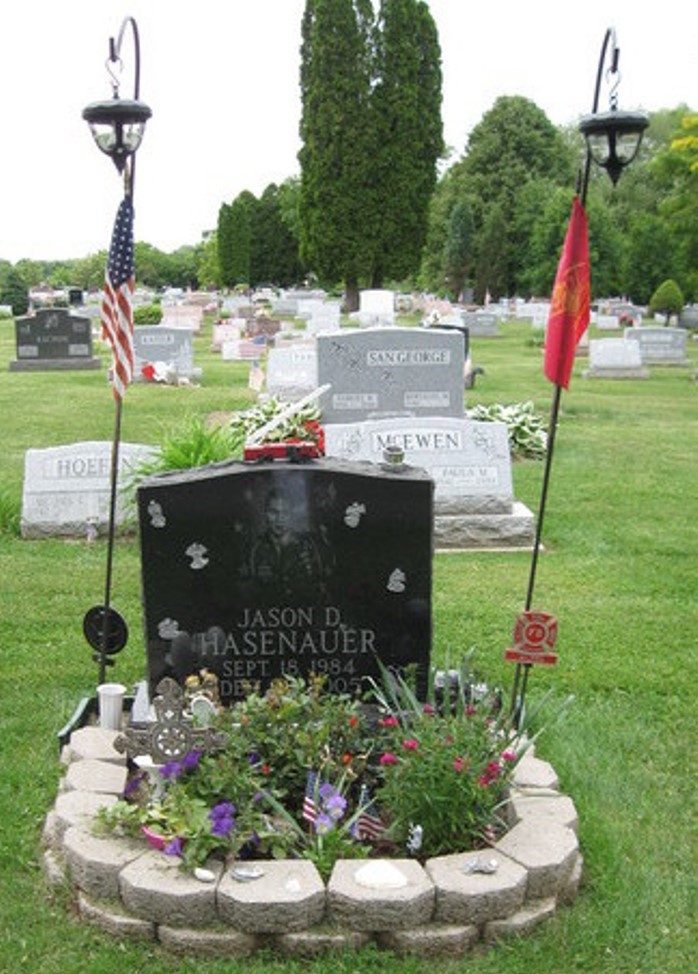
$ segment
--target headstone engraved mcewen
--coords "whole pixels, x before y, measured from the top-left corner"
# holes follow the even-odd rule
[[[17,360],[10,363],[10,371],[80,370],[100,368],[100,358],[93,356],[90,318],[72,314],[66,309],[39,309],[34,316],[19,317],[15,320],[16,350]]]
[[[432,482],[426,472],[406,466],[397,469],[325,459],[298,463],[284,461],[256,464],[235,462],[148,478],[137,491],[141,536],[144,619],[150,694],[165,675],[180,681],[204,668],[217,673],[223,703],[242,698],[254,683],[265,689],[276,676],[324,675],[330,692],[358,692],[366,675],[378,676],[377,657],[386,665],[402,668],[414,663],[422,690],[428,669],[431,635]]]

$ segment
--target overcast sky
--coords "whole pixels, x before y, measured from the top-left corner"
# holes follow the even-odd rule
[[[267,185],[298,173],[299,73],[300,23],[306,0],[15,0],[4,9],[0,63],[2,141],[0,151],[0,258],[15,262],[23,257],[53,259],[84,256],[107,247],[122,186],[112,163],[95,148],[81,113],[86,104],[112,95],[106,70],[109,36],[116,36],[125,16],[136,18],[141,40],[141,97],[154,111],[138,155],[135,235],[166,251],[199,241],[204,230],[215,227],[219,206],[247,188],[258,196]],[[607,27],[615,27],[620,53],[619,107],[652,111],[685,103],[698,110],[698,6],[679,0],[640,4],[635,0],[586,0],[578,4],[556,0],[429,0],[442,48],[444,133],[457,158],[462,153],[469,133],[500,95],[523,95],[537,104],[555,124],[569,124],[590,111],[600,50]],[[131,38],[125,35],[122,98],[134,94]],[[601,108],[609,107],[604,91]]]

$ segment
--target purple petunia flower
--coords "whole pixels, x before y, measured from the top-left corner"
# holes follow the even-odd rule
[[[164,854],[171,856],[176,856],[181,857],[183,853],[183,849],[185,840],[182,836],[176,836],[163,849]]]
[[[164,764],[160,769],[160,773],[163,778],[167,780],[176,780],[183,772],[184,768],[181,762],[175,761]]]
[[[234,818],[223,816],[212,820],[211,830],[211,834],[217,836],[226,838],[234,828]]]
[[[181,762],[184,769],[189,770],[194,770],[198,765],[202,756],[202,752],[198,750],[194,750],[185,755]]]

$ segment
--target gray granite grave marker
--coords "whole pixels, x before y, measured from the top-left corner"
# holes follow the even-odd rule
[[[329,335],[318,335],[318,385],[330,384],[331,388],[322,401],[324,423],[350,422],[399,415],[464,417],[464,341],[461,333],[431,328],[376,328]]]
[[[199,370],[195,369],[193,362],[192,330],[159,325],[157,326],[142,326],[134,328],[134,381],[142,380],[142,369],[144,365],[160,362],[173,366],[179,376],[190,377],[198,374]]]
[[[41,308],[34,315],[15,318],[16,351],[17,359],[10,363],[10,371],[93,370],[100,367],[100,358],[93,356],[91,326],[90,318],[71,314],[68,309],[52,308]]]
[[[111,443],[107,441],[87,441],[67,445],[26,451],[25,459],[21,527],[22,536],[26,538],[61,537],[84,537],[103,533],[108,524],[110,495]],[[154,447],[121,442],[119,452],[119,484],[121,488],[134,466],[153,455]],[[116,525],[124,526],[127,510],[120,492],[117,505]]]
[[[587,378],[608,378],[612,379],[643,378],[649,378],[649,370],[643,367],[640,355],[640,349],[638,344],[624,339],[605,338],[603,339],[592,339],[589,344],[589,369],[583,371],[582,375]]]
[[[397,418],[349,424],[334,424],[325,426],[326,455],[379,463],[387,447],[400,447],[406,462],[425,469],[435,481],[434,522],[436,543],[439,548],[518,548],[531,546],[534,535],[534,516],[524,505],[514,500],[508,432],[505,424],[474,421],[465,419],[420,417],[411,419]]]
[[[689,361],[686,354],[687,342],[687,333],[685,329],[669,327],[629,327],[624,330],[624,340],[636,342],[639,347],[641,361],[643,365],[688,365]]]
[[[317,349],[312,345],[292,345],[284,348],[276,347],[269,349],[267,360],[266,387],[269,394],[278,396],[287,401],[293,401],[303,397],[317,388]]]

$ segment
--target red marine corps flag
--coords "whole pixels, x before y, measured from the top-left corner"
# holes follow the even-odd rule
[[[575,196],[570,220],[566,235],[554,285],[545,343],[544,373],[552,383],[568,389],[577,343],[588,326],[590,310],[590,281],[587,218],[579,198]]]
[[[126,196],[120,204],[115,221],[106,271],[101,313],[102,337],[110,342],[113,353],[113,397],[121,402],[127,386],[132,379],[134,364],[133,320],[134,262],[133,231],[133,206],[130,197]]]

